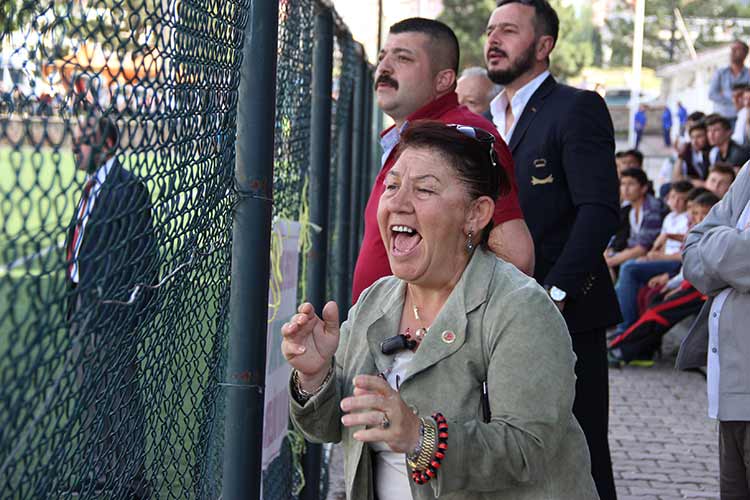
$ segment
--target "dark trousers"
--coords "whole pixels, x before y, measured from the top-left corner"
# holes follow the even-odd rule
[[[69,334],[72,340],[72,357],[76,366],[76,383],[81,441],[74,466],[81,475],[79,487],[83,496],[92,495],[99,489],[116,498],[147,499],[151,493],[145,475],[146,442],[145,437],[146,413],[138,379],[137,342],[135,335],[138,322],[122,315],[113,315],[113,309],[94,305],[85,306],[79,296],[75,295],[69,315]]]
[[[663,132],[664,142],[665,146],[670,147],[671,145],[671,128],[663,128]]]
[[[573,412],[581,426],[585,435],[591,456],[592,475],[601,500],[616,500],[616,495],[608,439],[609,394],[608,379],[608,367],[606,353],[606,337],[605,328],[583,332],[572,333],[573,349],[577,357],[575,368],[577,379]]]
[[[720,421],[719,426],[720,483],[721,500],[750,500],[750,422],[742,421]]]

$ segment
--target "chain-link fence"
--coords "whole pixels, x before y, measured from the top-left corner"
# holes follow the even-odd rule
[[[0,4],[0,217],[0,498],[218,498],[222,495],[225,425],[230,420],[222,387],[228,360],[233,214],[239,198],[235,182],[237,123],[241,64],[247,28],[254,0],[10,0]],[[316,0],[279,0],[273,195],[273,216],[300,221],[304,232],[314,230],[305,220],[310,147],[312,58],[316,9],[329,8]],[[331,183],[344,171],[359,168],[338,153],[365,138],[351,133],[355,73],[364,56],[337,18],[331,141]],[[329,291],[344,296],[353,262],[336,254],[339,240],[350,240],[346,222],[362,215],[340,207],[340,189],[330,188]],[[292,434],[263,477],[264,498],[292,498],[303,482],[300,466],[301,442]]]

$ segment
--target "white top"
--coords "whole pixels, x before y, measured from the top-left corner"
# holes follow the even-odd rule
[[[103,165],[98,168],[93,176],[86,175],[86,184],[93,177],[95,182],[89,193],[87,205],[83,214],[80,213],[84,200],[82,196],[76,211],[78,218],[82,218],[81,226],[75,247],[73,247],[71,280],[75,283],[79,283],[79,274],[78,257],[86,226],[92,212],[98,194],[109,173],[114,165],[115,157],[112,157]]]
[[[405,453],[395,453],[383,442],[374,442],[371,446],[375,452],[375,485],[377,497],[382,500],[399,500],[412,498],[407,472],[406,457]],[[408,366],[415,354],[410,350],[404,350],[394,355],[394,365],[384,373],[391,387],[398,390],[398,382],[403,379]]]
[[[732,136],[732,140],[741,145],[745,145],[745,126],[747,125],[748,115],[748,108],[743,108],[738,111],[737,116],[737,120],[735,124],[734,131]]]
[[[671,179],[675,161],[672,157],[667,157],[662,163],[659,171],[658,178],[660,184],[663,184],[671,182]]]
[[[708,407],[708,416],[717,420],[719,412],[719,384],[720,378],[719,335],[720,317],[722,309],[726,300],[733,290],[730,286],[716,296],[712,303],[709,315],[708,327],[709,333],[709,338],[707,360],[707,385]],[[742,232],[750,219],[750,200],[740,215],[736,227]]]
[[[664,234],[679,234],[683,235],[687,234],[689,227],[689,219],[687,211],[679,213],[671,212],[664,219],[661,232]],[[665,244],[665,255],[673,255],[679,253],[682,247],[682,242],[679,240],[668,238]]]
[[[516,126],[529,100],[550,74],[548,70],[545,71],[529,82],[516,92],[512,99],[511,106],[514,121],[507,133],[505,132],[506,126],[505,114],[508,103],[507,90],[505,89],[491,101],[490,107],[494,123],[500,135],[508,145]]]
[[[629,221],[630,225],[630,234],[633,235],[638,233],[642,224],[644,212],[643,206],[644,204],[642,203],[639,210],[631,209],[628,214]]]

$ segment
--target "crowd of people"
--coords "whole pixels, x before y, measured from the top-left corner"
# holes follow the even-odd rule
[[[550,71],[550,59],[560,32],[559,17],[547,0],[499,0],[486,23],[485,67],[459,71],[459,43],[452,29],[439,21],[413,17],[392,25],[378,58],[375,81],[377,105],[394,123],[381,133],[382,167],[372,187],[364,214],[364,236],[354,270],[351,308],[341,324],[338,304],[303,304],[281,330],[283,354],[293,368],[289,383],[291,419],[310,441],[342,442],[348,499],[617,499],[608,442],[609,366],[651,362],[667,329],[690,314],[699,315],[677,358],[681,369],[707,364],[709,415],[719,420],[722,499],[750,499],[750,368],[750,344],[745,337],[750,275],[746,257],[750,248],[750,177],[744,165],[750,158],[750,74],[744,66],[747,45],[733,43],[731,65],[717,73],[711,89],[717,113],[679,111],[680,137],[663,137],[676,154],[653,184],[638,148],[615,153],[615,133],[609,112],[600,94],[558,83]],[[153,494],[145,473],[143,402],[137,387],[137,343],[124,341],[155,312],[156,246],[148,188],[116,160],[121,135],[113,118],[98,114],[80,125],[75,142],[76,164],[87,176],[66,240],[66,274],[69,287],[68,324],[80,364],[77,380],[82,402],[78,425],[85,430],[88,467],[73,490],[84,494],[107,490],[121,498],[148,498]],[[90,295],[106,276],[116,301],[135,304],[126,314]],[[92,105],[93,94],[76,91],[79,106]],[[137,282],[149,290],[127,297]],[[106,245],[127,242],[124,252]],[[116,354],[118,370],[108,367]]]
[[[619,366],[625,363],[652,364],[654,356],[660,355],[661,336],[677,323],[698,313],[707,298],[684,279],[682,271],[682,245],[689,230],[703,220],[712,206],[725,196],[740,169],[750,158],[750,74],[744,64],[749,47],[739,40],[732,44],[730,65],[717,71],[712,82],[709,97],[714,101],[716,110],[709,114],[699,111],[689,112],[678,102],[679,134],[673,144],[671,113],[668,107],[664,111],[663,127],[665,147],[674,147],[656,179],[649,179],[644,169],[644,155],[638,148],[616,152],[617,171],[620,178],[621,225],[607,247],[606,258],[616,284],[616,290],[623,320],[610,334],[609,360],[612,365]],[[645,125],[643,107],[635,119],[636,132],[642,131]],[[659,184],[658,194],[653,190],[654,180]],[[637,136],[636,146],[641,142]]]
[[[617,499],[608,442],[609,395],[607,366],[652,357],[669,325],[700,309],[717,290],[729,290],[722,314],[730,316],[732,332],[693,328],[691,345],[681,351],[682,367],[693,366],[703,347],[703,362],[709,364],[709,413],[720,418],[721,498],[749,498],[748,449],[741,447],[750,406],[748,382],[732,386],[724,375],[748,348],[723,347],[720,383],[712,376],[708,347],[728,338],[737,344],[742,313],[730,290],[748,291],[747,274],[737,260],[705,263],[700,228],[747,224],[750,210],[724,210],[722,196],[746,203],[750,193],[733,194],[733,182],[748,155],[744,145],[732,139],[734,117],[680,112],[681,135],[670,170],[656,194],[638,149],[616,153],[612,120],[600,94],[557,83],[548,66],[560,30],[558,15],[546,0],[499,0],[487,23],[484,68],[469,68],[459,75],[459,44],[451,28],[440,22],[415,17],[392,25],[380,54],[374,80],[377,104],[395,123],[381,134],[382,166],[371,191],[364,216],[364,237],[354,272],[352,308],[341,325],[337,303],[303,304],[281,329],[283,354],[293,368],[289,384],[291,419],[310,441],[343,443],[347,498],[494,498]],[[710,243],[713,253],[725,241],[734,260],[741,254],[744,237],[732,233]],[[740,420],[726,428],[722,416]],[[741,271],[742,278],[726,275],[729,269]]]

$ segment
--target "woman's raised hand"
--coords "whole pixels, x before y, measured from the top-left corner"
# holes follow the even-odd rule
[[[298,311],[281,329],[282,339],[281,349],[283,354],[292,367],[300,373],[300,380],[305,390],[316,382],[321,383],[325,377],[331,365],[331,361],[339,343],[339,317],[337,304],[332,301],[323,306],[322,319],[316,315],[314,308],[311,303],[304,303],[299,306]]]
[[[352,396],[342,399],[340,407],[346,413],[341,420],[346,427],[365,426],[365,428],[357,431],[353,434],[355,440],[366,442],[383,441],[395,452],[407,453],[412,451],[416,446],[420,438],[419,430],[420,426],[420,419],[409,407],[397,392],[382,377],[369,375],[359,375],[354,378],[354,390]]]

